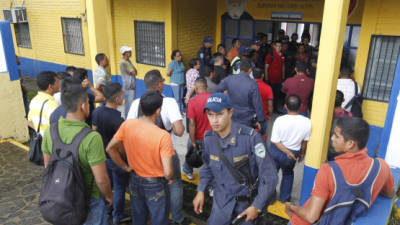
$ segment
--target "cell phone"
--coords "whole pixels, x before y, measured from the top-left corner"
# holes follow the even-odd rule
[[[233,221],[232,219],[231,225],[239,225],[243,223],[244,221],[245,223],[246,216],[243,216],[239,218],[237,216]]]

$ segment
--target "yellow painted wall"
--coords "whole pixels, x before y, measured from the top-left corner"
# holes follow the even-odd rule
[[[29,24],[31,43],[32,49],[18,47],[16,43],[13,26],[12,27],[15,49],[15,53],[20,56],[38,60],[50,62],[65,65],[73,65],[77,67],[91,68],[90,65],[90,57],[88,35],[86,22],[82,19],[82,31],[85,54],[84,56],[65,53],[63,39],[61,17],[76,18],[84,18],[85,10],[85,0],[30,0],[25,2]],[[2,0],[0,3],[0,9],[7,9],[10,5],[10,1]],[[15,6],[19,6],[24,1],[20,0],[15,0]],[[0,13],[0,19],[4,19],[2,13]]]
[[[248,0],[247,7],[245,11],[249,13],[255,20],[271,20],[271,12],[302,12],[303,16],[302,20],[291,20],[297,22],[308,22],[321,23],[322,19],[324,4],[324,0],[256,0]],[[362,19],[363,11],[365,0],[358,0],[355,8],[352,12],[348,17],[347,24],[360,24]],[[217,0],[217,37],[219,42],[221,39],[221,16],[227,12],[226,0]]]
[[[400,36],[400,17],[398,16],[400,7],[400,1],[396,0],[366,0],[360,35],[359,43],[356,60],[354,77],[361,86],[364,81],[365,70],[367,65],[371,36],[375,34],[378,35],[389,35]],[[363,104],[363,108],[364,118],[371,124],[376,126],[383,127],[385,122],[385,119],[389,103],[365,100]]]
[[[197,52],[203,44],[203,38],[206,36],[211,36],[215,41],[216,21],[216,4],[215,0],[205,0],[201,1],[195,0],[177,0],[175,2],[173,12],[176,16],[176,29],[177,33],[176,38],[177,48],[182,52],[184,61],[188,70],[188,63],[190,59],[196,57]],[[214,45],[218,45],[218,42],[214,42]],[[171,58],[167,55],[168,61]]]
[[[114,32],[115,42],[115,53],[116,65],[111,65],[117,68],[118,74],[121,74],[118,65],[122,56],[119,51],[121,46],[126,45],[132,47],[132,55],[131,60],[138,72],[138,78],[143,78],[146,72],[153,69],[159,69],[164,77],[166,73],[170,55],[173,47],[172,32],[173,25],[172,20],[172,0],[114,0],[112,3],[112,12]],[[136,63],[135,48],[134,20],[158,22],[165,22],[165,41],[166,67],[160,67]]]
[[[29,138],[28,130],[27,126],[27,122],[25,118],[25,111],[22,96],[21,88],[19,80],[13,81],[9,81],[9,73],[0,73],[0,105],[2,105],[0,112],[0,140],[10,138],[12,138],[20,142],[26,142]]]

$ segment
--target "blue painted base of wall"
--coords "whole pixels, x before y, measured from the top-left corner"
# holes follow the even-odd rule
[[[23,57],[19,57],[21,64],[19,68],[24,76],[36,77],[41,71],[47,70],[57,72],[61,71],[65,71],[67,65],[58,64],[49,62],[32,59]],[[146,90],[143,80],[137,78],[136,94],[136,98],[140,98],[141,96]],[[164,89],[163,94],[168,97],[173,97],[173,93],[171,87],[168,85],[164,85]],[[117,75],[112,75],[112,81],[120,83],[122,86],[122,80],[121,76]],[[89,78],[93,85],[93,77],[92,70],[88,70]]]
[[[378,153],[379,148],[382,138],[382,134],[383,128],[371,125],[370,126],[370,134],[369,139],[367,144],[368,154],[371,157],[376,157]]]
[[[308,199],[311,195],[311,192],[314,184],[314,180],[316,175],[318,171],[318,169],[315,169],[311,167],[305,165],[304,168],[303,175],[303,179],[301,192],[300,201],[300,205],[303,205]]]

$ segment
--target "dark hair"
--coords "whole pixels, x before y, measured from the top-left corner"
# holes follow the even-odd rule
[[[49,87],[49,85],[54,85],[56,80],[57,74],[51,71],[41,71],[37,76],[36,81],[38,88],[42,91],[44,91],[48,89]]]
[[[174,60],[174,58],[179,51],[180,53],[180,50],[176,49],[177,50],[173,50],[171,55],[171,59]]]
[[[256,79],[261,79],[261,78],[264,73],[265,72],[261,69],[257,67],[253,69],[253,77]]]
[[[259,32],[256,34],[256,40],[261,40],[266,36],[267,36],[265,33]]]
[[[115,83],[109,82],[108,84],[107,82],[105,86],[103,86],[102,92],[103,90],[103,94],[107,101],[108,102],[114,102],[114,98],[122,91],[122,87],[119,83]]]
[[[337,120],[336,127],[338,127],[341,129],[341,133],[346,141],[351,140],[356,142],[359,149],[363,149],[366,145],[369,138],[369,125],[366,121],[361,118],[357,117],[343,117]]]
[[[61,80],[63,80],[68,77],[70,77],[72,76],[68,73],[63,71],[59,71],[58,73],[57,71],[57,77]]]
[[[209,77],[210,75],[213,71],[213,69],[209,66],[204,66],[201,72],[202,72],[201,76],[205,77]]]
[[[295,67],[298,73],[306,73],[307,68],[307,64],[304,62],[297,62]]]
[[[74,71],[73,76],[74,78],[80,80],[81,82],[86,79],[88,78],[88,71],[86,69],[80,68],[78,68]]]
[[[343,66],[340,71],[341,74],[345,76],[350,76],[352,75],[353,71],[350,67],[346,66]]]
[[[87,96],[86,89],[82,87],[81,83],[77,83],[77,79],[75,79],[72,77],[66,77],[61,83],[61,99],[62,105],[68,113],[69,112],[76,112],[78,108],[79,103],[80,103],[85,100],[86,100]]]
[[[225,45],[223,44],[218,44],[217,49],[222,48],[226,49]]]
[[[73,66],[69,66],[65,68],[67,69],[64,71],[69,72],[74,72],[76,69],[77,68]]]
[[[189,63],[189,67],[191,68],[195,68],[193,67],[197,65],[197,62],[199,62],[199,59],[197,58],[193,58],[191,59],[190,59]]]
[[[155,89],[158,84],[164,80],[159,70],[151,70],[146,73],[144,78],[144,82],[147,89]]]
[[[333,106],[337,107],[341,106],[344,100],[344,95],[342,91],[338,90],[336,92],[335,105]]]
[[[236,43],[238,41],[240,40],[236,38],[235,38],[231,40],[233,41],[231,42],[232,44],[232,48]]]
[[[251,62],[248,58],[244,57],[240,57],[240,63],[239,68],[240,66],[240,71],[247,72],[252,68]]]
[[[224,60],[224,56],[220,53],[216,53],[213,55],[212,62],[213,63],[214,63],[219,60]]]
[[[99,66],[100,64],[100,62],[104,60],[105,56],[105,54],[104,53],[100,53],[96,55],[95,58],[96,61]]]
[[[295,112],[299,110],[301,106],[301,102],[302,104],[300,97],[297,95],[293,95],[295,94],[291,95],[290,95],[286,98],[285,103],[289,111]]]
[[[273,43],[274,45],[279,43],[282,44],[282,41],[278,39],[279,40],[275,40]]]
[[[295,32],[291,34],[291,37],[295,36],[294,35],[298,37],[298,34]]]
[[[140,106],[144,115],[145,116],[149,116],[153,115],[156,111],[157,109],[161,108],[163,102],[163,98],[161,94],[159,92],[155,91],[147,91],[141,96],[140,101]]]
[[[206,88],[207,88],[207,80],[206,79],[202,77],[198,77],[195,81],[195,84],[199,84]]]

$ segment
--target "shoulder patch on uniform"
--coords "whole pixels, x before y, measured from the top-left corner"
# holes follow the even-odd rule
[[[256,156],[261,157],[259,158],[263,158],[265,157],[266,151],[265,147],[263,143],[259,143],[255,145],[255,152]]]
[[[215,161],[219,161],[219,157],[214,155],[210,154],[210,159]]]
[[[241,128],[240,128],[238,133],[243,135],[247,135],[252,136],[254,132],[254,129],[249,127],[243,127]]]
[[[200,55],[200,58],[202,58],[204,57],[204,53],[200,53],[199,57]]]

